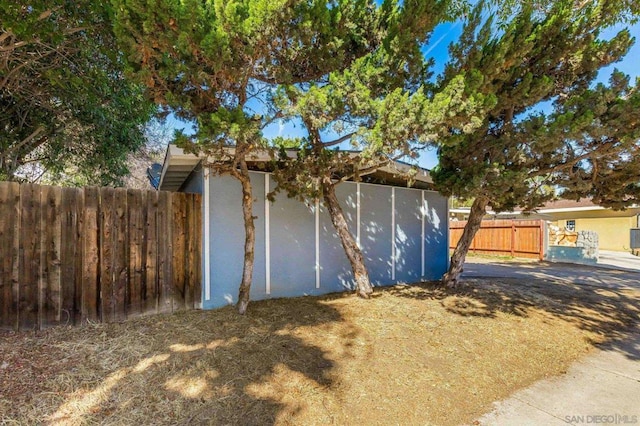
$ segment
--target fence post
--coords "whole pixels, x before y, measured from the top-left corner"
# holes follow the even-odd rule
[[[539,221],[540,232],[539,230],[540,235],[539,242],[539,260],[544,260],[545,244],[546,239],[547,235],[545,223],[541,218]]]
[[[515,222],[512,218],[511,223],[511,236],[510,247],[511,257],[515,257],[515,247],[516,233],[517,229],[516,228]]]

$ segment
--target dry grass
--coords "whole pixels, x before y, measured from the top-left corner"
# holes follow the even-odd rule
[[[206,312],[197,311],[143,318],[120,324],[91,325],[80,328],[58,328],[36,333],[0,333],[0,423],[13,424],[346,424],[457,424],[470,422],[489,409],[492,402],[541,378],[562,373],[568,365],[598,343],[624,338],[624,328],[639,321],[638,294],[628,291],[601,290],[559,283],[470,280],[463,289],[449,293],[428,285],[378,289],[373,300],[364,301],[348,295],[268,301],[251,304],[248,317],[239,317],[232,308]]]

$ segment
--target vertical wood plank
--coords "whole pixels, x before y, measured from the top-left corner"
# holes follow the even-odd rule
[[[127,286],[129,279],[128,266],[127,219],[127,190],[119,188],[115,190],[114,199],[114,241],[113,251],[114,255],[113,271],[114,275],[113,288],[115,304],[114,311],[114,321],[123,321],[126,317]]]
[[[158,266],[159,292],[160,293],[158,311],[161,312],[170,312],[172,309],[173,287],[172,282],[172,264],[171,260],[173,255],[172,248],[172,233],[173,229],[172,224],[172,218],[173,218],[171,193],[163,191],[158,192],[158,229],[157,233],[159,242],[157,262]]]
[[[142,267],[141,263],[142,257],[142,232],[143,228],[142,221],[142,191],[130,189],[127,192],[128,223],[129,251],[129,274],[127,308],[127,316],[131,316],[140,314],[142,305]]]
[[[78,224],[78,217],[77,207],[78,197],[78,190],[74,188],[61,188],[60,217],[60,256],[61,268],[60,272],[61,294],[61,317],[60,322],[63,324],[76,324],[76,305],[75,307],[76,291],[77,257],[81,257],[81,251],[79,251],[77,222]]]
[[[185,243],[184,270],[185,277],[184,292],[184,298],[185,308],[189,310],[194,308],[194,298],[195,276],[192,261],[195,257],[195,243],[194,236],[196,233],[195,228],[195,223],[194,198],[192,194],[186,194],[184,206],[185,210],[185,229],[184,233]]]
[[[114,276],[115,276],[113,267],[114,261],[114,196],[115,192],[113,188],[101,188],[100,193],[101,202],[100,223],[100,284],[101,292],[100,296],[101,304],[101,320],[105,322],[113,322],[116,316],[115,313]]]
[[[145,225],[145,259],[144,263],[145,277],[145,288],[144,309],[145,313],[157,312],[159,299],[158,284],[158,264],[157,260],[158,254],[158,241],[159,235],[157,231],[158,195],[158,191],[149,191],[147,195]]]
[[[0,327],[8,329],[18,329],[19,267],[20,255],[19,244],[20,226],[20,184],[12,182],[0,182],[0,309]]]
[[[84,238],[84,256],[82,290],[82,321],[99,321],[99,306],[98,299],[100,290],[99,273],[99,189],[96,187],[85,187],[83,236]]]
[[[517,231],[515,221],[511,220],[510,223],[511,230],[510,237],[510,251],[512,258],[515,254],[516,236]]]
[[[545,234],[545,228],[544,223],[542,220],[538,220],[539,224],[538,233],[539,231],[538,240],[538,257],[540,261],[544,260],[544,252],[545,246],[544,242]]]
[[[60,187],[48,186],[41,186],[41,203],[42,207],[40,232],[41,240],[41,268],[42,274],[40,282],[41,286],[40,291],[39,324],[40,328],[59,324],[62,319],[61,262],[61,204],[62,192]]]
[[[173,311],[177,310],[184,309],[185,305],[185,273],[184,268],[185,246],[185,219],[186,217],[185,194],[181,193],[172,193],[173,223],[173,251],[172,255],[173,285],[174,283]]]
[[[147,286],[146,282],[147,276],[146,270],[147,258],[147,250],[148,238],[146,233],[147,229],[147,199],[151,191],[145,190],[140,190],[141,199],[140,200],[141,205],[137,208],[140,210],[139,230],[140,242],[139,264],[140,290],[139,289],[140,297],[140,314],[144,314],[146,312],[147,304]]]
[[[13,240],[13,232],[14,226],[10,204],[11,204],[10,187],[9,182],[0,182],[0,325],[3,329],[11,327],[11,319],[10,314],[12,298],[12,286],[11,279],[12,271],[11,244]]]
[[[82,308],[84,275],[85,253],[85,237],[84,232],[85,216],[85,192],[83,188],[76,188],[76,228],[75,232],[76,244],[76,249],[75,276],[75,286],[73,318],[74,324],[82,324]]]
[[[15,330],[19,330],[19,303],[20,281],[20,262],[22,261],[20,247],[20,226],[22,214],[20,187],[18,184],[13,184],[10,191],[14,202],[14,218],[16,222],[16,225],[13,231],[12,260],[12,267],[13,269],[11,277],[12,285],[12,292],[11,315]]]
[[[40,187],[32,184],[22,184],[20,188],[21,211],[20,224],[20,253],[19,292],[18,312],[20,329],[32,329],[37,326],[38,319],[39,297],[38,287],[40,270],[40,240],[39,235],[41,206],[40,201]]]
[[[191,260],[191,269],[193,273],[193,283],[192,287],[193,297],[193,309],[201,309],[202,305],[202,254],[203,234],[204,230],[203,225],[203,215],[202,196],[198,194],[194,194],[192,197],[194,218],[192,231],[190,240],[193,240],[193,256]]]

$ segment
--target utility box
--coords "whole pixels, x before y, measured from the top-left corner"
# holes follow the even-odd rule
[[[632,228],[630,231],[630,247],[633,251],[634,250],[640,249],[640,228]]]

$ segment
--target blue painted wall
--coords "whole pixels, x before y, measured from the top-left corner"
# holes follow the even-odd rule
[[[351,232],[356,237],[358,230],[358,185],[360,189],[360,241],[372,282],[376,285],[387,285],[403,282],[411,283],[425,279],[437,279],[446,271],[448,260],[448,237],[447,200],[435,192],[370,184],[347,182],[338,186],[337,192]],[[268,298],[322,294],[353,289],[353,276],[350,266],[326,209],[320,203],[318,221],[318,238],[316,242],[316,205],[307,205],[280,193],[273,204],[265,201],[265,179],[270,179],[269,190],[276,186],[266,173],[251,172],[254,195],[254,211],[256,230],[256,242],[254,276],[251,294],[252,301]],[[204,201],[210,204],[210,263],[211,297],[206,301],[203,294],[203,308],[213,308],[236,302],[239,283],[241,279],[244,250],[244,228],[241,210],[241,192],[239,183],[233,177],[209,177],[209,195]],[[267,202],[269,212],[270,294],[267,291],[265,229],[265,206]],[[422,277],[422,213],[425,213],[424,240],[425,273]],[[319,288],[316,287],[316,246],[319,254]],[[392,211],[392,192],[395,192],[395,215]],[[395,280],[391,279],[395,264]],[[395,249],[395,263],[391,255]]]
[[[289,198],[283,193],[279,193],[274,203],[270,203],[270,231],[271,297],[285,297],[315,294],[320,294],[315,288],[315,209],[299,201]],[[275,189],[275,183],[271,181],[270,190]]]
[[[421,192],[415,190],[404,188],[395,188],[395,280],[402,282],[415,282],[421,280],[422,258],[422,235]]]
[[[320,286],[324,293],[337,292],[353,289],[353,273],[349,262],[342,247],[341,242],[334,228],[327,210],[324,206],[320,205],[320,239],[319,243],[320,265]],[[336,187],[336,193],[352,235],[356,235],[357,229],[357,199],[357,185],[352,182],[346,182]]]
[[[449,233],[448,210],[447,199],[434,192],[425,191],[425,203],[423,208],[425,217],[425,239],[424,243],[425,251],[425,271],[424,280],[436,280],[441,278],[448,268],[449,254]]]
[[[360,240],[366,265],[373,284],[379,285],[392,283],[392,213],[391,209],[392,201],[392,187],[368,184],[361,184],[360,210],[361,230]]]

